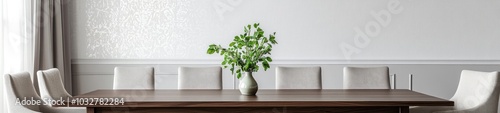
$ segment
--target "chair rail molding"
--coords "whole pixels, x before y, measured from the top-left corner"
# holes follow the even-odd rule
[[[485,60],[481,59],[475,60],[477,59],[408,59],[410,60],[402,59],[352,59],[348,60],[344,59],[276,59],[270,64],[500,64],[500,59],[489,59]],[[222,60],[218,59],[72,59],[72,64],[220,64]]]

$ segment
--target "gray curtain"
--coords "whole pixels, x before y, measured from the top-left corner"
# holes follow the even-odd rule
[[[61,0],[35,0],[34,7],[34,30],[35,34],[34,47],[34,71],[43,70],[53,68],[58,68],[61,73],[62,80],[68,93],[72,94],[72,81],[70,49],[68,43],[69,42],[68,38],[64,37],[63,32],[62,3]],[[37,77],[35,76],[34,84],[36,84],[35,89],[36,87],[38,91],[38,86]]]

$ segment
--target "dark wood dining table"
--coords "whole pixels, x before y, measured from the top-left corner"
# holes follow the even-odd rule
[[[391,89],[334,89],[312,90],[284,90],[260,89],[255,96],[245,96],[240,94],[239,90],[98,90],[71,98],[66,105],[54,106],[57,107],[86,107],[88,113],[107,113],[124,112],[131,113],[178,112],[183,113],[190,112],[222,112],[226,113],[253,112],[275,113],[294,112],[312,112],[369,113],[409,113],[409,106],[453,106],[455,102],[409,90]]]

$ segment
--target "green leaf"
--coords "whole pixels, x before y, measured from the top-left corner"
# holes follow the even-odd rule
[[[247,36],[247,38],[246,36],[244,40],[246,41],[249,41],[251,37],[252,36]]]
[[[267,59],[266,57],[267,61],[272,62],[273,61],[271,57],[267,57]]]
[[[269,46],[265,47],[267,48],[265,49],[272,48],[272,45],[268,43],[267,45]]]
[[[251,46],[256,44],[255,43],[254,41],[250,41],[248,45],[247,46],[253,47]]]
[[[250,65],[248,63],[244,65],[246,66],[243,67],[243,70],[248,71]]]
[[[274,35],[271,35],[269,40],[273,43],[271,44],[277,44],[277,40],[276,42],[275,37]]]
[[[224,50],[223,50],[219,53],[222,55],[224,55],[226,51]]]
[[[234,46],[236,43],[237,42],[232,42],[228,45],[230,46]]]
[[[242,74],[241,69],[239,69],[236,71],[237,77],[239,80],[241,77],[241,72]]]
[[[207,51],[208,54],[212,54],[216,51],[212,48],[209,48]]]
[[[238,44],[237,48],[238,46],[238,49],[241,49],[243,46],[243,44]],[[241,43],[243,43],[242,41]]]
[[[260,36],[259,35],[259,32],[254,32],[253,36],[254,35],[256,37]]]
[[[267,71],[268,68],[270,68],[270,66],[268,62],[267,61],[263,61],[262,64],[263,66],[265,71]]]

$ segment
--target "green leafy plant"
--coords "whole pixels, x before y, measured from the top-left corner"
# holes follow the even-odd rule
[[[244,31],[245,33],[235,36],[233,41],[230,43],[228,48],[224,48],[220,45],[213,44],[209,45],[207,52],[209,54],[219,53],[224,58],[221,64],[222,64],[224,68],[230,67],[230,69],[233,75],[236,73],[238,80],[241,76],[241,72],[257,72],[259,69],[259,62],[266,72],[269,67],[270,69],[269,63],[272,62],[272,58],[270,57],[272,49],[272,45],[277,44],[275,37],[276,32],[267,36],[269,37],[264,36],[264,31],[259,27],[259,23],[254,23],[253,26],[250,24],[244,27]]]

